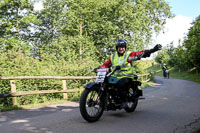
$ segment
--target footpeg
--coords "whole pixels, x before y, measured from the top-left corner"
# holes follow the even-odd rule
[[[144,100],[146,98],[142,96],[137,99],[139,100]]]

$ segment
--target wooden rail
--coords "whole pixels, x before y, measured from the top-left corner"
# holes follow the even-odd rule
[[[78,92],[81,90],[77,89],[67,89],[66,79],[67,80],[76,80],[85,79],[89,80],[90,79],[94,79],[97,77],[95,76],[12,76],[10,77],[0,77],[0,80],[10,80],[11,92],[12,93],[2,94],[0,92],[0,98],[8,97],[12,97],[12,101],[13,105],[15,105],[17,104],[17,100],[16,97],[19,96],[27,95],[40,94],[57,93],[63,93],[63,98],[65,99],[69,98],[68,97],[67,93],[72,92]],[[51,79],[62,80],[62,90],[49,90],[31,91],[22,91],[18,92],[16,91],[16,87],[15,80],[21,80],[23,79]],[[143,82],[147,82],[151,79],[149,78],[153,75],[150,73],[146,74],[140,74],[137,76],[141,77],[141,81]]]
[[[12,76],[10,77],[0,77],[0,80],[13,80],[28,79],[54,79],[65,80],[80,79],[94,79],[97,77],[95,76]]]

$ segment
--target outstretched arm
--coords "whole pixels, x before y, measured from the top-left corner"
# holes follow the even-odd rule
[[[138,60],[142,58],[145,54],[146,50],[142,50],[144,51],[132,52],[131,52],[128,58],[128,62],[130,62]]]
[[[150,57],[151,53],[153,53],[161,49],[162,47],[162,45],[158,44],[153,48],[154,49],[140,51],[136,52],[132,52],[129,57],[128,60],[128,62],[139,60],[142,58]]]

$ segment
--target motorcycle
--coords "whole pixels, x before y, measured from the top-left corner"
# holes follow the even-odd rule
[[[107,68],[102,69],[98,69],[94,71],[93,72],[97,73],[96,80],[95,82],[88,83],[88,84],[84,86],[84,90],[81,95],[80,100],[79,109],[80,107],[80,112],[82,116],[86,121],[90,122],[94,122],[99,120],[102,115],[104,111],[115,110],[119,109],[119,110],[123,109],[127,112],[134,112],[137,106],[139,97],[138,92],[139,92],[138,88],[141,84],[141,82],[137,81],[138,77],[137,75],[134,75],[134,79],[131,84],[128,91],[127,92],[127,98],[128,102],[126,107],[122,108],[122,101],[119,95],[119,93],[117,87],[118,79],[114,77],[110,76],[116,71],[120,71],[120,66],[117,66],[113,71],[109,71],[111,70]]]
[[[169,80],[169,73],[168,69],[164,69],[163,72],[163,74],[164,78],[168,78]]]

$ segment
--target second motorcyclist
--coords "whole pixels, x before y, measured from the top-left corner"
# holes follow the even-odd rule
[[[169,73],[168,68],[166,64],[167,63],[164,63],[162,68],[163,72],[163,76],[164,78],[168,78],[169,80]]]

